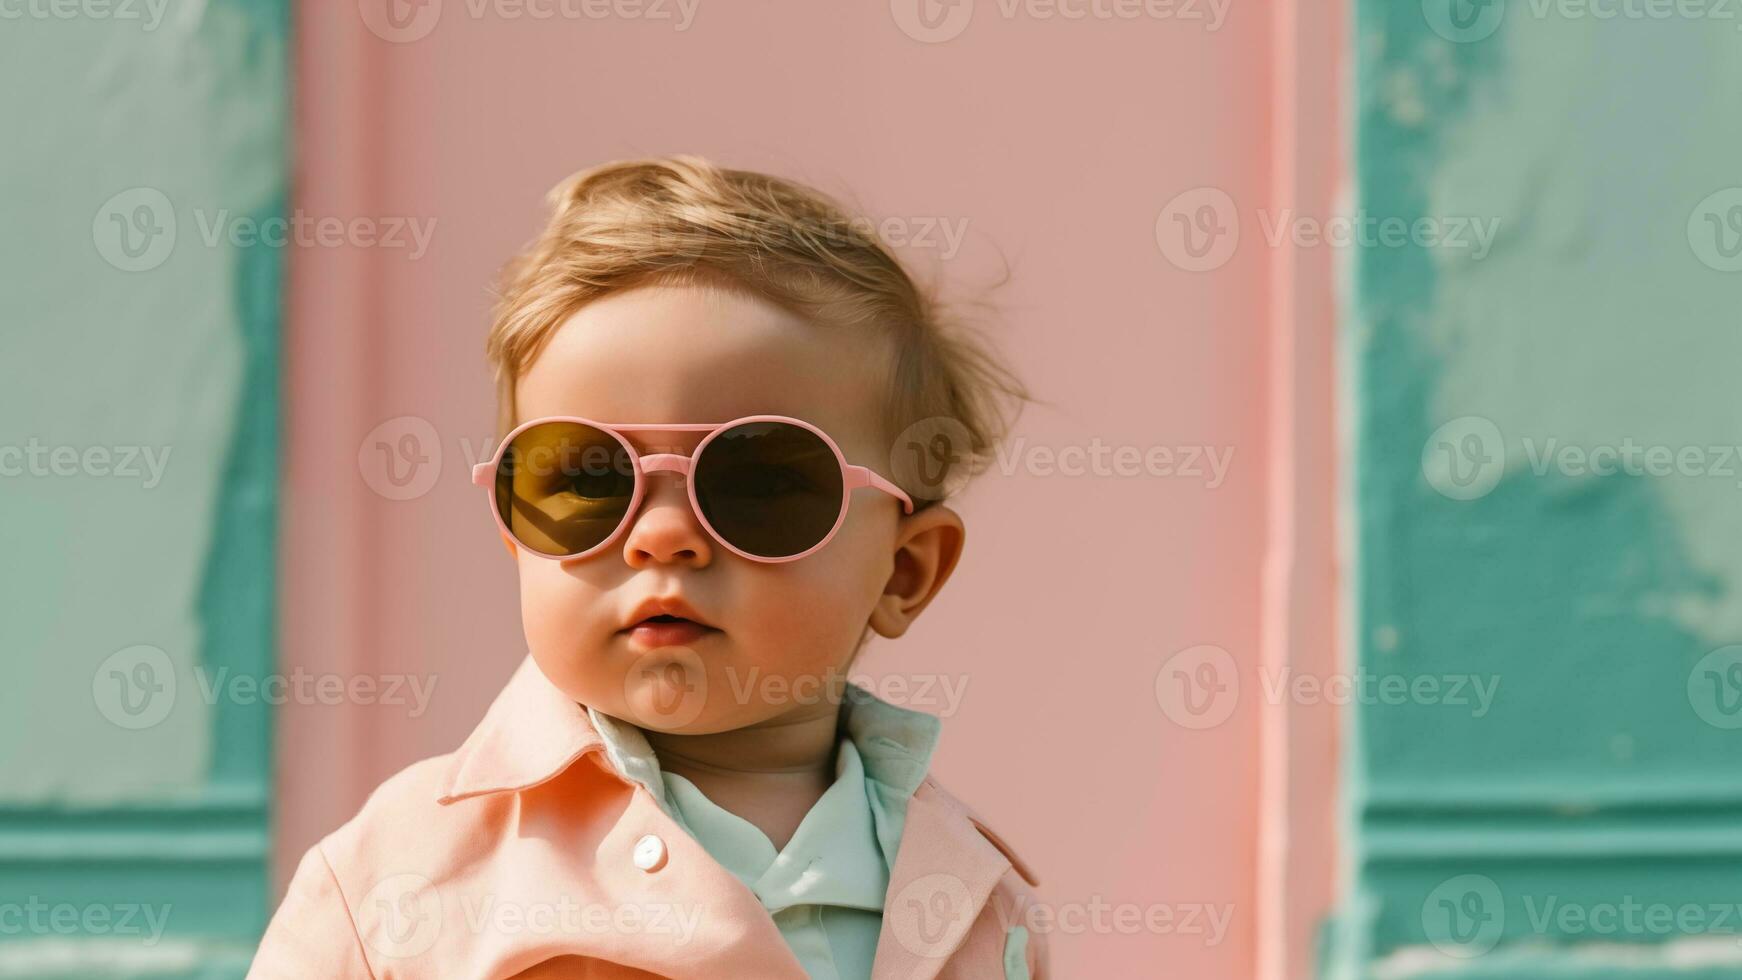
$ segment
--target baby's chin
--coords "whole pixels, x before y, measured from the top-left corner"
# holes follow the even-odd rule
[[[534,654],[534,659],[548,679],[571,700],[645,729],[675,734],[706,734],[744,726],[745,705],[738,704],[730,682],[731,672],[716,670],[719,676],[709,677],[709,662],[718,668],[725,658],[716,650],[701,651],[687,646],[668,646],[639,651],[614,643],[610,649],[586,653]]]
[[[750,682],[746,683],[746,672],[733,668],[728,659],[711,650],[704,652],[681,646],[642,652],[624,674],[621,689],[622,718],[648,730],[675,735],[705,735],[747,728],[781,717],[798,706],[787,701],[766,698],[754,680],[755,667],[749,672]]]
[[[533,657],[547,677],[572,700],[647,730],[676,735],[705,735],[751,727],[797,712],[825,711],[841,703],[852,657],[843,656],[841,665],[832,669],[809,663],[802,667],[767,664],[762,657],[743,658],[728,634],[714,634],[697,644],[675,644],[644,648],[615,637],[601,650],[542,655],[535,648]]]

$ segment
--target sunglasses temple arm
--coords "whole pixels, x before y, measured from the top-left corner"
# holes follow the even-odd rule
[[[902,502],[905,513],[912,514],[915,507],[910,496],[898,486],[875,472],[863,466],[849,465],[847,470],[850,487],[871,486],[890,494]]]
[[[479,486],[488,486],[490,476],[496,464],[492,461],[477,464],[472,467],[471,478],[472,483]]]

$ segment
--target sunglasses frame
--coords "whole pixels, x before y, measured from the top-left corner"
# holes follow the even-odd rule
[[[792,417],[777,415],[751,415],[720,423],[672,424],[611,424],[577,416],[548,416],[529,420],[512,429],[501,441],[493,457],[472,467],[472,482],[488,489],[490,512],[499,529],[519,547],[536,556],[554,561],[571,561],[590,557],[613,545],[635,521],[652,474],[672,471],[684,477],[692,513],[712,539],[739,557],[763,563],[781,563],[805,558],[829,544],[844,522],[854,489],[871,487],[896,497],[903,505],[905,514],[912,514],[915,506],[910,496],[898,486],[867,467],[849,463],[836,442],[817,425]],[[798,426],[817,436],[831,450],[842,473],[842,499],[836,519],[828,533],[814,546],[797,555],[771,558],[748,553],[729,542],[708,520],[699,503],[693,474],[694,462],[718,435],[738,426],[757,422],[777,422]],[[555,422],[582,424],[608,434],[622,446],[633,464],[634,485],[631,499],[618,526],[598,544],[580,553],[559,555],[547,554],[525,544],[505,525],[497,497],[496,474],[509,447],[526,429]],[[690,453],[640,453],[623,434],[633,432],[707,432]]]

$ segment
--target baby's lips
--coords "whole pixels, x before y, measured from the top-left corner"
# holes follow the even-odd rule
[[[645,620],[659,616],[669,616],[688,620],[707,629],[718,629],[698,611],[679,593],[671,593],[663,596],[650,597],[637,604],[626,617],[622,627],[624,631],[631,629]]]

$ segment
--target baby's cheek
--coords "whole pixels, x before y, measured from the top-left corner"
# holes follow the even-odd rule
[[[587,589],[563,572],[556,563],[537,560],[542,567],[528,567],[523,558],[520,578],[522,622],[528,647],[535,660],[551,680],[568,692],[583,679],[581,672],[587,659],[586,645],[590,638]]]
[[[754,624],[766,669],[786,675],[819,674],[846,661],[861,632],[874,598],[852,567],[825,560],[823,553],[793,564],[816,563],[794,573],[776,589],[761,592],[755,599],[756,611],[746,618]]]

